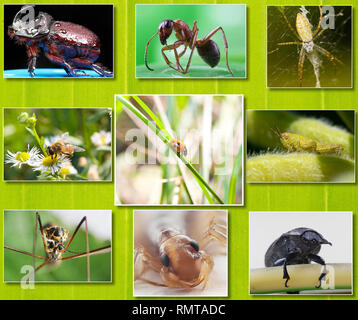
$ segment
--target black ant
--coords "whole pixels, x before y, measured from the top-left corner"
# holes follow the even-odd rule
[[[228,70],[232,76],[234,76],[228,64],[228,46],[225,34],[223,28],[220,26],[211,31],[207,36],[202,39],[197,39],[198,34],[197,21],[194,21],[194,25],[192,31],[184,21],[180,20],[164,20],[159,24],[158,31],[150,39],[147,43],[145,53],[145,66],[151,71],[155,71],[149,67],[147,63],[147,52],[150,41],[158,34],[162,45],[166,45],[161,50],[164,59],[168,66],[181,73],[186,74],[189,69],[191,61],[195,48],[197,48],[199,55],[207,64],[213,68],[220,62],[220,51],[217,44],[211,38],[220,30],[222,31],[223,39],[225,44],[226,54],[226,63]],[[187,47],[189,47],[191,51],[187,65],[185,69],[181,66],[179,59],[183,56],[186,51]],[[164,51],[173,50],[175,55],[176,63],[176,68],[168,59],[164,52]],[[167,40],[174,29],[175,31],[175,36],[179,40],[170,45],[167,45]],[[184,49],[179,55],[177,49],[183,45]]]

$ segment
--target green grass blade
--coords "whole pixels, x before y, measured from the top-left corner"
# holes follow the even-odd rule
[[[240,149],[235,159],[234,165],[232,173],[230,180],[228,196],[228,203],[231,204],[235,204],[237,185],[238,179],[240,175],[242,159],[242,146],[240,146]]]

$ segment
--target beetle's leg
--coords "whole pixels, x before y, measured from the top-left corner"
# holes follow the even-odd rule
[[[319,264],[323,265],[323,270],[318,280],[319,280],[319,285],[315,287],[318,288],[322,287],[321,286],[321,281],[326,279],[325,278],[327,273],[326,272],[326,264],[324,260],[319,256],[314,254],[309,254],[308,257],[310,260]]]
[[[285,283],[285,287],[289,287],[288,286],[287,284],[290,279],[287,268],[287,264],[289,264],[290,260],[294,259],[299,253],[300,252],[291,252],[284,258],[278,259],[278,260],[274,262],[274,266],[278,266],[283,264],[283,279],[286,279]]]
[[[223,28],[220,26],[210,32],[205,38],[197,40],[196,46],[200,47],[204,45],[220,30],[222,31],[223,40],[225,45],[226,53],[226,62],[227,68],[233,78],[234,76],[229,66],[228,59],[228,45],[227,41]]]
[[[34,77],[35,67],[36,69],[36,63],[38,52],[38,47],[35,45],[26,45],[26,47],[28,58],[28,72],[29,72],[31,77]]]

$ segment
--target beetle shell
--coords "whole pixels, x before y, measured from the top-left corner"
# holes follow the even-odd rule
[[[174,150],[179,154],[181,154],[185,156],[187,155],[187,149],[184,143],[177,139],[172,139],[170,142],[171,145]]]
[[[285,258],[291,252],[299,252],[300,254],[296,257],[287,262],[287,264],[307,264],[311,262],[308,258],[308,254],[318,254],[321,248],[321,243],[329,243],[323,236],[313,229],[301,227],[294,229],[283,234],[271,244],[267,251],[265,255],[265,266],[270,267],[275,266],[275,262],[280,259]],[[316,237],[317,243],[314,245],[303,239],[302,235],[307,232],[311,232],[314,237]]]
[[[213,67],[217,66],[220,60],[220,51],[218,46],[215,41],[211,40],[209,40],[204,46],[198,47],[197,48],[198,52],[200,56],[203,60],[205,62],[211,67],[213,68]]]

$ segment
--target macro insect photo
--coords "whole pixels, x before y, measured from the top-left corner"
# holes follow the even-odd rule
[[[58,108],[4,108],[4,139],[3,144],[4,166],[4,181],[112,181],[112,152],[111,109],[101,108],[68,108],[64,109]]]
[[[263,183],[354,183],[355,179],[355,110],[293,110],[289,111],[279,110],[247,110],[247,152],[246,175],[248,182]]]
[[[353,237],[352,212],[250,212],[250,254],[250,294],[283,294],[287,293],[304,294],[352,294],[352,263]]]
[[[136,78],[246,78],[246,5],[158,5],[136,4]]]
[[[133,260],[134,265],[133,269],[134,275],[133,296],[228,296],[228,282],[227,217],[227,210],[194,210],[190,211],[140,210],[135,210],[133,220],[134,248]]]
[[[352,88],[352,6],[267,6],[267,88],[301,88],[321,88],[325,87],[336,88]]]
[[[170,205],[200,204],[205,205],[243,205],[242,147],[243,127],[243,96],[232,95],[222,96],[203,95],[183,96],[154,96],[116,96],[116,158],[115,189],[117,205],[155,205],[159,204]]]
[[[90,210],[54,211],[4,210],[4,282],[20,282],[26,284],[41,282],[111,282],[112,269],[111,264],[111,244],[112,232],[111,211]]]
[[[113,77],[113,5],[4,5],[4,78],[11,78],[104,78]]]

